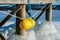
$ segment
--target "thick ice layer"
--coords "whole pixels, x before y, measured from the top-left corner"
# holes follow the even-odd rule
[[[24,35],[18,35],[14,34],[7,40],[36,40],[35,33],[33,30],[28,30],[30,31],[25,31]]]
[[[37,29],[35,29],[36,36],[37,40],[56,40],[55,37],[57,35],[55,35],[57,32],[54,25],[49,23],[50,22],[44,21],[39,25],[38,24]]]

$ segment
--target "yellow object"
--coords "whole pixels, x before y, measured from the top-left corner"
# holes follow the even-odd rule
[[[31,18],[29,18],[30,21],[32,25],[32,29],[35,25],[35,21]]]
[[[27,18],[29,19],[24,19],[22,22],[21,21],[19,26],[23,29],[26,30],[33,28],[35,24],[35,21],[31,18]]]

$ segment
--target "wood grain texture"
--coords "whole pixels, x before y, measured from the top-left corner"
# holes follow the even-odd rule
[[[21,18],[25,19],[26,18],[26,10],[25,10],[26,9],[26,5],[24,4],[19,5],[22,6],[20,7],[21,9],[16,13],[16,16],[20,17]],[[16,18],[16,33],[17,35],[24,35],[24,32],[25,30],[22,29],[21,26],[19,26],[22,20],[22,19],[18,19],[18,18]],[[17,6],[17,5],[16,5]],[[22,7],[22,8],[21,7]]]

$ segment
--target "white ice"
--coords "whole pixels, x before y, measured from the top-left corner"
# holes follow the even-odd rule
[[[55,35],[56,33],[57,35],[57,32],[54,25],[49,23],[50,22],[44,21],[39,25],[39,24],[35,26],[36,28],[35,29],[36,39],[39,40],[56,40]]]
[[[58,23],[56,24],[54,21],[51,25],[49,22],[47,22],[46,20],[40,23],[40,22],[38,23],[37,21],[36,24],[35,28],[33,30],[29,30],[24,32],[24,36],[21,36],[21,35],[17,35],[15,33],[12,33],[13,31],[10,32],[12,34],[9,38],[8,40],[60,40],[60,36],[59,36],[60,34],[58,33],[56,28],[57,26],[55,26],[55,25],[58,25]],[[59,23],[60,23],[60,22]],[[54,23],[54,24],[53,23]],[[55,24],[55,25],[54,25]],[[59,28],[60,28],[60,27]]]
[[[36,40],[35,33],[33,30],[28,30],[30,31],[25,31],[24,35],[18,35],[14,34],[7,40]]]

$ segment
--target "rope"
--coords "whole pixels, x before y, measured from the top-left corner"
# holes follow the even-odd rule
[[[21,19],[23,20],[23,18],[20,18],[20,17],[16,16],[15,15],[9,14],[6,12],[5,11],[0,11],[1,12],[5,14],[12,16],[12,17],[16,17],[16,18]],[[36,16],[46,5],[38,11],[33,15],[30,16],[33,17]],[[15,13],[18,12],[21,8],[18,9]],[[32,13],[32,12],[29,12]],[[32,11],[32,10],[31,10]]]
[[[5,14],[9,15],[13,17],[15,17],[19,19],[24,19],[17,16],[10,14],[6,13],[8,12],[0,11],[1,12]]]
[[[30,0],[28,0],[27,10],[28,8],[30,11],[30,17],[32,17],[32,18],[37,15],[40,11],[42,9],[46,6],[46,5],[38,11],[33,15],[31,15],[32,13],[31,5],[30,4]],[[8,12],[0,11],[1,12],[8,15],[18,18],[18,19],[22,19],[22,20],[24,19],[17,16],[10,14],[6,13]],[[22,8],[24,8],[22,6],[14,13],[16,13]]]
[[[27,10],[28,8],[30,11],[30,17],[32,17],[31,13],[32,14],[31,4],[30,6],[30,0],[28,0]]]
[[[17,16],[10,14],[7,13],[9,12],[1,11],[0,12],[1,12],[8,15],[15,17],[19,19],[24,19]],[[33,17],[37,15],[40,11],[42,9],[46,7],[46,5],[38,11],[33,15],[30,17]],[[14,13],[18,12],[18,10],[22,9],[20,8]],[[5,27],[3,32],[5,32],[6,28],[5,30]],[[47,10],[47,9],[46,8],[46,10]],[[9,29],[8,28],[8,30],[9,30]]]
[[[32,17],[36,16],[40,11],[41,10],[46,6],[46,5],[43,7],[33,15],[31,15],[32,13],[31,5],[30,4],[30,0],[28,0],[27,10],[28,8],[30,11],[30,15],[29,13],[30,17],[34,18]]]
[[[10,14],[6,13],[8,12],[0,11],[1,12],[8,15],[15,17],[19,19],[24,19],[17,16]],[[22,7],[22,6],[15,12],[16,14]]]
[[[45,8],[42,9],[42,11],[35,20],[36,22],[39,18],[45,11],[46,10],[51,6],[47,4]]]
[[[32,16],[33,17],[37,15],[42,9],[46,7],[46,5],[43,7]]]

